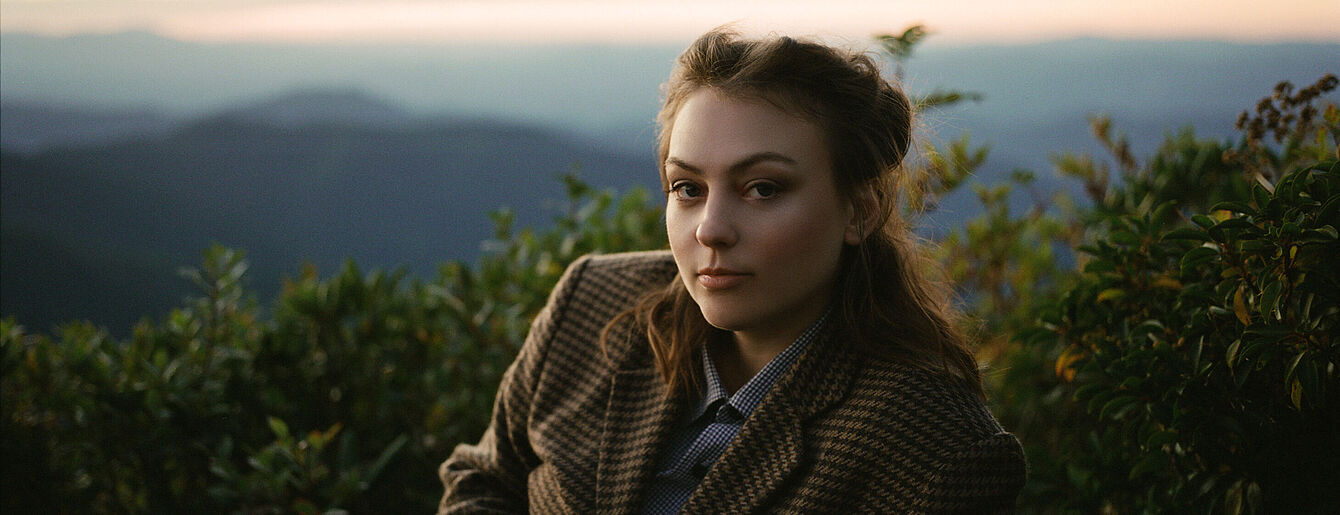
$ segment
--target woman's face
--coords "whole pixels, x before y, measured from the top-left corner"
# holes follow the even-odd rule
[[[843,245],[859,243],[860,233],[853,223],[853,209],[836,191],[830,157],[819,127],[763,101],[728,97],[710,88],[689,95],[673,122],[665,168],[667,195],[666,219],[670,245],[682,280],[709,323],[742,336],[781,343],[795,338],[825,310],[833,292]]]

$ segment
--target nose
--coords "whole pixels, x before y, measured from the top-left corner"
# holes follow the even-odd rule
[[[738,233],[729,200],[720,195],[714,197],[710,195],[702,212],[695,234],[697,240],[703,245],[710,248],[724,248],[734,245],[738,240]]]

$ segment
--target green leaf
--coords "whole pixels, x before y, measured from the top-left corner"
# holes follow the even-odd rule
[[[1244,214],[1250,216],[1255,216],[1258,214],[1257,210],[1245,203],[1237,201],[1224,201],[1216,204],[1210,209],[1213,211],[1226,210]]]
[[[1318,213],[1317,220],[1328,225],[1334,225],[1340,222],[1340,195],[1333,195],[1327,200]]]
[[[1148,319],[1136,326],[1135,331],[1142,332],[1160,332],[1165,330],[1165,326],[1158,319]]]
[[[1132,246],[1137,246],[1141,240],[1133,233],[1128,231],[1118,231],[1110,235],[1110,240],[1121,245]]]
[[[1239,480],[1232,485],[1225,493],[1225,509],[1227,514],[1234,515],[1238,515],[1243,513],[1243,499],[1244,495],[1243,488],[1243,480]]]
[[[1204,263],[1211,261],[1219,256],[1219,249],[1202,246],[1190,250],[1184,255],[1179,264],[1180,267],[1183,271],[1194,268]]]
[[[1269,205],[1271,198],[1270,192],[1266,191],[1267,190],[1259,185],[1253,185],[1252,190],[1253,198],[1257,204],[1257,208],[1260,212],[1264,212],[1268,210]]]
[[[1288,383],[1288,389],[1291,403],[1295,409],[1301,410],[1303,409],[1304,395],[1302,384],[1297,378]]]
[[[1258,307],[1260,313],[1268,319],[1272,319],[1274,313],[1278,308],[1282,287],[1282,281],[1271,281],[1263,289]]]
[[[876,36],[877,41],[883,46],[885,51],[892,57],[897,60],[903,60],[910,56],[913,50],[929,33],[923,25],[917,24],[908,27],[902,34],[897,36],[889,34]]]
[[[1238,352],[1242,342],[1242,339],[1235,339],[1227,348],[1225,354],[1225,359],[1230,368],[1235,367],[1238,357]]]
[[[1291,361],[1286,370],[1285,379],[1286,387],[1294,377],[1295,371],[1299,364],[1308,353],[1308,351],[1304,350],[1296,355]]]
[[[1235,290],[1232,301],[1233,311],[1235,315],[1244,326],[1249,326],[1251,323],[1250,315],[1247,307],[1245,298],[1246,284],[1240,284]]]
[[[1164,430],[1155,433],[1148,438],[1145,443],[1145,447],[1148,449],[1156,449],[1168,444],[1175,442],[1177,439],[1177,435],[1176,431]]]
[[[1234,385],[1237,390],[1240,390],[1256,367],[1247,366],[1233,370],[1234,374]]]
[[[1263,510],[1261,508],[1262,500],[1262,493],[1259,484],[1253,480],[1247,486],[1245,494],[1245,501],[1251,513],[1259,513]]]
[[[1313,293],[1307,293],[1304,298],[1300,308],[1298,311],[1298,318],[1304,321],[1308,321],[1312,320],[1311,313],[1312,308],[1316,295]]]
[[[1166,469],[1168,463],[1166,455],[1162,453],[1152,453],[1141,460],[1133,467],[1128,476],[1129,479],[1135,479],[1152,473],[1162,469]]]
[[[1173,230],[1163,236],[1162,240],[1196,240],[1206,242],[1212,241],[1212,238],[1203,230],[1190,227],[1182,227]]]
[[[1203,214],[1196,214],[1191,217],[1191,220],[1197,225],[1203,228],[1208,229],[1216,225],[1215,219]]]
[[[272,416],[268,418],[268,423],[271,429],[278,439],[283,440],[290,438],[290,433],[287,424],[281,419]]]
[[[1066,476],[1071,485],[1080,488],[1084,488],[1088,487],[1093,474],[1090,470],[1069,462],[1066,466]]]
[[[1300,242],[1309,242],[1326,243],[1340,239],[1340,232],[1339,234],[1334,226],[1326,225],[1316,229],[1311,229],[1304,231],[1300,238]]]
[[[1229,218],[1215,225],[1215,228],[1223,230],[1243,230],[1261,232],[1260,228],[1253,224],[1241,218]]]
[[[1246,338],[1250,340],[1257,340],[1269,343],[1277,342],[1292,334],[1293,330],[1287,327],[1276,325],[1258,325],[1249,328],[1243,333]]]
[[[1097,297],[1098,302],[1110,301],[1111,300],[1120,299],[1126,296],[1126,290],[1119,288],[1108,288],[1099,293]]]
[[[1082,386],[1076,390],[1072,397],[1075,401],[1082,401],[1099,392],[1107,388],[1107,386],[1102,384],[1098,384],[1089,384]]]
[[[1140,399],[1133,395],[1121,395],[1106,402],[1102,407],[1099,413],[1099,418],[1108,418],[1110,416],[1115,419],[1119,419],[1124,412],[1124,408],[1138,401]]]
[[[1097,413],[1101,411],[1104,404],[1110,400],[1113,396],[1112,392],[1107,390],[1099,392],[1090,399],[1086,406],[1087,411],[1090,413]]]
[[[1118,389],[1129,391],[1138,390],[1145,380],[1143,377],[1135,376],[1131,376],[1123,380]]]

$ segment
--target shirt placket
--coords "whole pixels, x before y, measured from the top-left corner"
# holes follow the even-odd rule
[[[738,431],[744,417],[736,408],[724,400],[717,405],[712,422],[705,427],[685,452],[683,457],[669,473],[676,478],[696,483],[702,479],[710,468],[721,456]]]

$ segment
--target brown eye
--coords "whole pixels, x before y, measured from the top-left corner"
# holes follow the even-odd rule
[[[774,197],[780,192],[780,188],[775,184],[768,182],[761,182],[750,186],[747,191],[749,198],[766,199]]]
[[[670,193],[680,200],[687,200],[702,196],[701,188],[694,184],[689,182],[680,182],[672,186]]]

